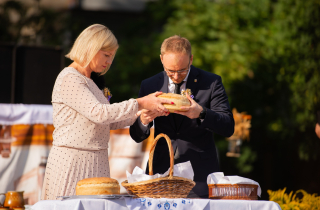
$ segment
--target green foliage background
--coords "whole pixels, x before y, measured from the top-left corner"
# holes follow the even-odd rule
[[[311,193],[320,193],[320,155],[319,157],[320,141],[315,135],[316,111],[320,109],[320,0],[301,1],[297,0],[161,0],[149,2],[143,13],[135,14],[111,12],[88,12],[75,9],[70,11],[56,12],[39,8],[38,14],[31,17],[25,14],[23,5],[11,2],[1,5],[0,16],[0,41],[31,44],[60,45],[68,52],[78,34],[89,25],[95,23],[104,24],[113,30],[120,44],[114,63],[105,77],[107,84],[113,95],[112,102],[119,102],[133,97],[137,97],[141,81],[163,70],[159,58],[161,42],[167,37],[177,34],[187,38],[191,41],[194,58],[194,66],[221,75],[228,95],[231,106],[252,115],[251,139],[242,144],[242,154],[240,158],[226,158],[228,144],[223,137],[215,136],[220,155],[221,170],[228,175],[239,175],[254,179],[260,183],[264,193],[262,198],[267,198],[266,189],[275,190],[286,187],[290,190],[304,189]],[[19,30],[27,24],[38,29],[34,36],[20,37]],[[6,12],[13,8],[22,14],[21,22],[11,23]]]

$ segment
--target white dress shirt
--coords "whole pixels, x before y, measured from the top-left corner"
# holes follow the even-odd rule
[[[175,84],[174,83],[170,78],[169,76],[168,89],[168,93],[174,93],[175,88]],[[180,86],[180,92],[182,92],[182,90],[186,90],[186,85],[188,77],[190,72],[190,67],[187,75],[183,81],[185,82]],[[200,119],[200,120],[202,123],[204,119]]]
[[[174,93],[175,88],[175,84],[174,83],[170,78],[169,76],[168,89],[168,93]],[[186,90],[186,85],[188,77],[190,72],[190,67],[187,75],[184,79],[183,81],[185,82],[180,86],[180,92],[182,92],[182,90]],[[141,122],[142,125],[146,127],[148,126],[148,124],[146,125]]]
[[[169,76],[168,89],[168,93],[174,93],[175,87],[175,85],[173,81],[172,81],[170,77]],[[190,68],[188,72],[188,73],[184,80],[183,79],[184,83],[180,86],[180,92],[182,92],[182,90],[186,90],[186,86],[187,80],[190,72]]]

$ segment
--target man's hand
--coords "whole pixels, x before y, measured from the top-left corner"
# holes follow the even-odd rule
[[[320,126],[317,122],[315,129],[315,132],[319,139],[320,137]]]
[[[202,110],[203,110],[202,106],[201,106],[197,103],[186,93],[186,97],[187,97],[191,104],[191,106],[189,107],[182,106],[181,109],[187,111],[175,111],[174,113],[180,114],[189,117],[187,118],[193,119],[198,118]]]
[[[156,117],[161,116],[168,116],[169,114],[169,112],[165,112],[164,115],[162,112],[146,110],[147,109],[145,109],[141,110],[141,112],[140,119],[143,124],[146,125],[153,121]]]

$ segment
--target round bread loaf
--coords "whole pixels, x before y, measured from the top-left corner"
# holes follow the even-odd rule
[[[179,108],[182,106],[190,106],[191,104],[187,97],[178,94],[170,93],[164,93],[158,96],[158,97],[167,99],[175,103],[173,104],[164,104],[164,105],[169,111],[169,112],[173,113],[175,111],[186,111]]]
[[[98,195],[109,194],[107,195],[114,194],[120,194],[120,187],[118,181],[114,179],[106,177],[95,177],[91,178],[88,178],[78,181],[76,188],[76,195]]]

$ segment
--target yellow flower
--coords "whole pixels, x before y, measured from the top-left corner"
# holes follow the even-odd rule
[[[112,96],[112,95],[109,89],[105,87],[103,90],[105,96],[108,100],[109,102],[111,98]]]

